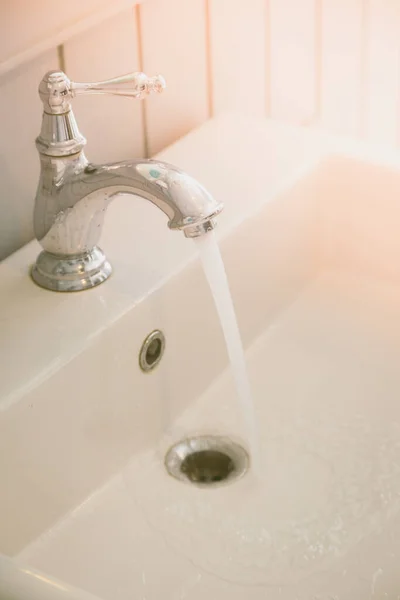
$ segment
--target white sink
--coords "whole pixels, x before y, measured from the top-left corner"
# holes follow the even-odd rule
[[[150,600],[366,600],[370,598],[397,600],[400,596],[400,367],[400,157],[353,142],[270,122],[231,115],[210,122],[159,155],[189,171],[227,205],[220,219],[219,237],[245,347],[261,440],[263,467],[259,475],[252,470],[232,485],[205,490],[172,479],[164,469],[164,455],[173,443],[189,435],[215,432],[243,441],[244,432],[213,301],[191,242],[167,230],[163,216],[144,203],[124,197],[111,208],[102,245],[116,268],[112,280],[92,291],[74,295],[53,294],[35,287],[25,274],[38,249],[33,242],[0,266],[3,364],[0,403],[0,473],[2,484],[0,523],[0,551],[107,600],[143,599]],[[142,374],[137,363],[142,340],[156,327],[166,333],[166,354],[153,374]],[[148,225],[139,230],[137,215],[148,210]]]

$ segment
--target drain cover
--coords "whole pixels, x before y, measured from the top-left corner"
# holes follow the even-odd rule
[[[231,482],[245,474],[249,465],[249,457],[244,448],[225,437],[217,436],[199,436],[186,439],[173,446],[166,455],[165,464],[168,472],[176,479],[201,486],[209,486]]]

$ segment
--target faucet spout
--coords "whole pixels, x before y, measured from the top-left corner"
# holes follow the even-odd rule
[[[65,191],[67,195],[81,198],[89,205],[97,206],[99,194],[105,203],[121,193],[137,195],[150,201],[164,212],[168,218],[168,226],[172,229],[182,230],[186,237],[196,237],[214,228],[215,224],[214,218],[220,213],[223,208],[222,204],[217,203],[207,190],[193,178],[176,167],[161,161],[140,159],[109,164],[99,166],[88,164],[81,174],[66,186]],[[89,207],[87,218],[91,219]]]
[[[221,212],[223,205],[216,202],[206,189],[194,179],[179,169],[162,161],[142,159],[102,165],[94,165],[87,162],[85,155],[81,152],[76,156],[54,157],[41,155],[41,176],[36,198],[34,221],[35,234],[44,249],[31,272],[34,281],[43,287],[59,291],[74,291],[92,287],[104,281],[111,273],[111,266],[98,246],[106,210],[111,201],[121,193],[139,196],[151,202],[166,214],[169,228],[182,230],[186,237],[191,238],[203,235],[215,227],[215,217]]]

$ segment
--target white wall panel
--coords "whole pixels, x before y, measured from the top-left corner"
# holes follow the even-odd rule
[[[144,70],[151,75],[159,73],[165,75],[168,88],[162,96],[149,98],[146,102],[147,129],[149,153],[152,155],[206,120],[209,116],[208,105],[208,84],[206,42],[206,13],[204,0],[151,0],[140,6],[142,39],[143,65]]]
[[[367,86],[366,90],[367,100],[367,106],[366,129],[367,137],[371,140],[393,145],[398,142],[399,105],[400,31],[400,4],[398,0],[369,0],[368,11],[368,21]]]
[[[314,115],[316,94],[316,57],[315,53],[316,31],[315,19],[316,15],[316,0],[269,0],[270,62],[270,108],[272,117],[296,123],[302,123],[308,120]]]
[[[134,99],[103,95],[78,96],[74,101],[73,109],[80,129],[87,139],[87,157],[94,162],[109,162],[143,155],[144,149],[142,110],[141,101]],[[79,36],[73,38],[64,45],[65,68],[69,77],[76,81],[96,81],[106,79],[140,69],[138,46],[138,36],[135,9],[128,9],[104,23]]]
[[[232,0],[210,0],[210,39],[212,75],[213,109],[214,115],[226,110],[238,110],[261,116],[265,114],[266,102],[266,78],[267,74],[266,57],[266,20],[267,6],[265,0],[248,0],[244,2],[232,2]]]
[[[135,4],[139,0],[115,0],[111,2],[107,0],[69,0],[65,1],[43,0],[0,0],[0,75],[5,73],[48,50],[62,43],[73,35],[80,33],[96,25],[124,9]]]
[[[39,131],[41,110],[36,88],[45,70],[59,67],[56,48],[31,62],[25,61],[59,39],[69,38],[64,47],[65,68],[71,79],[93,81],[140,69],[152,74],[163,73],[168,85],[165,95],[152,97],[144,102],[106,96],[78,97],[73,104],[81,131],[88,137],[87,155],[91,160],[103,162],[155,153],[203,122],[210,114],[232,109],[301,124],[314,124],[347,135],[361,136],[386,145],[400,145],[400,0],[219,0],[146,0],[132,9],[137,0],[89,0],[85,2],[71,0],[60,7],[47,0],[4,0],[0,5],[0,171],[1,182],[0,259],[32,237],[32,207],[39,167],[34,140]],[[21,177],[20,163],[24,165],[24,177]]]
[[[33,213],[34,201],[39,175],[39,159],[35,145],[35,139],[40,133],[42,106],[37,90],[40,81],[45,73],[49,70],[58,68],[57,51],[51,51],[16,73],[10,74],[0,87],[0,244],[0,260],[33,238]]]
[[[322,44],[321,67],[321,122],[323,126],[338,132],[353,135],[360,133],[363,117],[362,112],[363,72],[364,18],[365,0],[322,0],[322,23],[321,40]]]

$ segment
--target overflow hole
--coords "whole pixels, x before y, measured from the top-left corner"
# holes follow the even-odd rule
[[[139,355],[139,365],[143,372],[148,372],[153,370],[158,365],[161,360],[165,350],[165,335],[159,330],[153,330],[145,339],[142,345]]]

